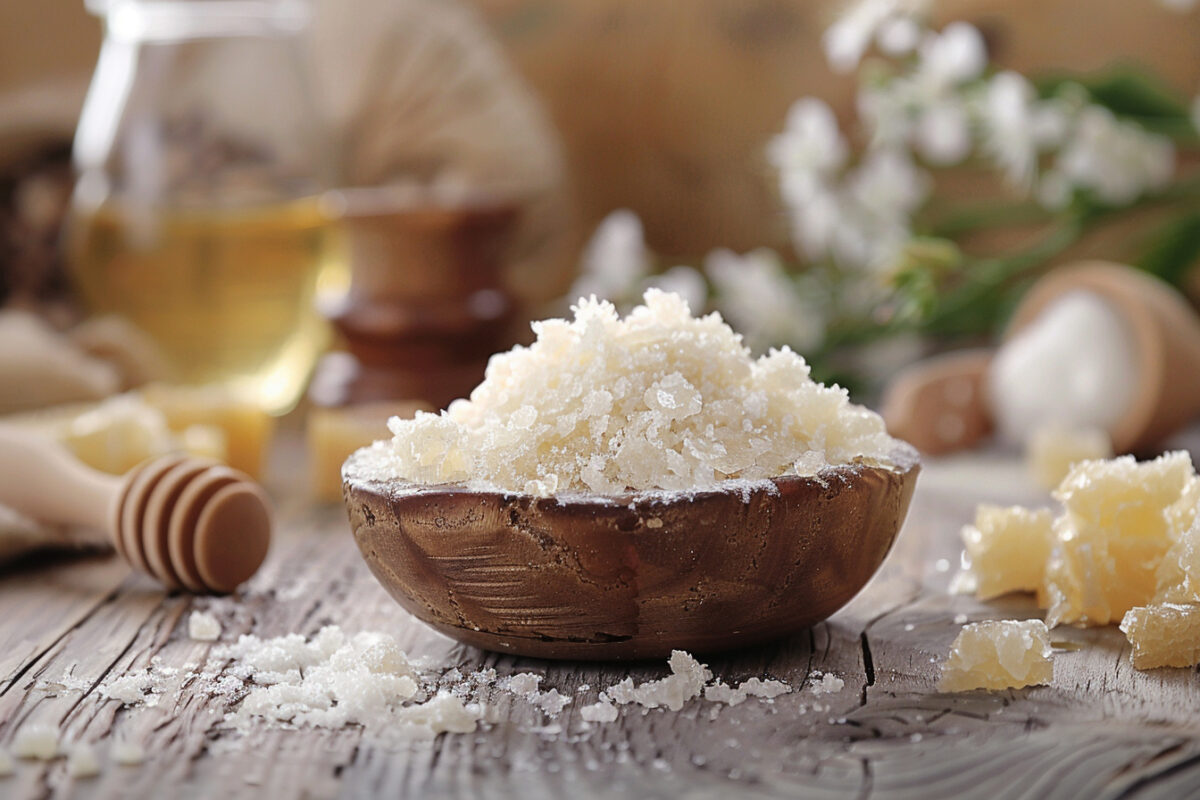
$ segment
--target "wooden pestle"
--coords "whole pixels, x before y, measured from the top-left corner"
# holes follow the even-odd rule
[[[0,426],[0,503],[42,521],[88,526],[105,531],[118,553],[136,569],[151,575],[171,589],[185,588],[194,592],[230,592],[254,574],[266,557],[272,528],[269,505],[264,491],[245,474],[212,460],[170,454],[143,462],[123,476],[114,476],[86,467],[57,442],[8,426]]]

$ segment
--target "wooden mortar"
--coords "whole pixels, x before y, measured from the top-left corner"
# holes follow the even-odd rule
[[[504,653],[560,659],[631,659],[664,657],[674,649],[708,652],[747,646],[794,634],[832,615],[864,587],[887,555],[906,515],[920,467],[914,450],[906,447],[896,454],[894,469],[859,465],[831,467],[815,477],[782,477],[737,488],[681,493],[643,493],[611,498],[578,494],[547,498],[373,479],[350,458],[343,469],[343,490],[355,539],[371,571],[401,606],[442,633],[467,644]]]

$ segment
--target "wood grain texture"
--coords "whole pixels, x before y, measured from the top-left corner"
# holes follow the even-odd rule
[[[759,644],[801,631],[839,610],[868,583],[890,550],[911,501],[918,473],[915,453],[907,453],[904,468],[851,467],[831,469],[814,478],[789,477],[741,490],[702,491],[685,498],[638,495],[602,502],[471,491],[455,487],[419,487],[357,478],[351,460],[345,490],[351,528],[368,566],[393,597],[415,616],[459,641],[500,652],[547,658],[602,659],[666,658],[675,649],[706,653]]]
[[[705,660],[727,682],[763,675],[788,681],[798,690],[768,703],[752,700],[734,707],[694,700],[678,712],[625,707],[616,723],[583,724],[578,708],[595,700],[597,691],[629,675],[640,682],[667,674],[662,660],[624,664],[536,660],[495,654],[456,644],[402,612],[372,577],[353,544],[342,508],[312,509],[283,492],[280,536],[262,572],[236,597],[217,599],[165,596],[146,579],[128,575],[112,558],[43,565],[0,577],[0,746],[8,747],[20,726],[41,720],[59,724],[65,739],[93,741],[106,767],[97,779],[71,780],[62,759],[47,764],[20,761],[17,776],[0,779],[0,798],[417,797],[547,798],[604,796],[718,798],[826,797],[1179,798],[1200,795],[1200,691],[1195,670],[1134,671],[1117,629],[1057,629],[1054,685],[1015,691],[945,695],[936,693],[937,665],[957,631],[956,614],[972,620],[1037,615],[1032,601],[1018,596],[986,604],[945,591],[959,559],[958,530],[982,497],[994,502],[1046,503],[1011,461],[974,456],[927,465],[906,526],[884,567],[863,593],[825,623],[780,641]],[[492,666],[501,674],[532,670],[575,701],[553,722],[523,699],[496,692],[487,724],[476,733],[401,744],[384,731],[256,729],[242,739],[222,719],[240,698],[213,697],[181,684],[154,708],[124,708],[93,689],[107,676],[145,667],[153,659],[175,667],[204,660],[212,646],[186,637],[186,614],[203,605],[221,618],[224,641],[250,631],[262,636],[314,632],[331,621],[349,630],[387,630],[410,652],[467,669]],[[115,767],[106,759],[114,735],[141,743],[150,757],[141,767]],[[813,694],[815,672],[838,674],[846,686],[833,695]],[[92,689],[74,692],[57,684],[67,671]]]

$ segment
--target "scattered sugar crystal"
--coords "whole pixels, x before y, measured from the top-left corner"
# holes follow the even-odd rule
[[[714,702],[719,702],[734,706],[739,704],[747,699],[747,693],[722,682],[718,681],[705,687],[704,692],[705,699]]]
[[[953,622],[956,624],[962,625],[968,622],[969,618],[968,615],[960,613],[953,618]]]
[[[220,636],[222,629],[218,620],[210,613],[202,611],[192,611],[188,621],[188,632],[189,638],[199,641],[216,641]]]
[[[12,776],[15,772],[15,764],[13,759],[8,750],[0,749],[0,778]]]
[[[963,528],[961,536],[977,582],[975,591],[982,600],[1015,591],[1038,591],[1044,583],[1046,566],[1055,543],[1052,511],[1045,509],[1036,511],[1018,507],[1002,507],[985,504],[978,506],[974,524]]]
[[[110,757],[113,762],[122,766],[134,766],[142,764],[145,759],[145,752],[141,745],[123,739],[114,741],[110,749]]]
[[[414,736],[432,736],[442,732],[464,733],[474,731],[485,710],[479,705],[466,703],[450,691],[440,691],[424,702],[412,702],[420,692],[419,676],[393,638],[383,633],[364,632],[348,636],[335,626],[327,626],[310,640],[295,634],[264,640],[254,636],[241,636],[236,644],[219,649],[219,657],[238,661],[246,668],[243,674],[253,685],[232,719],[240,728],[257,718],[294,725],[337,728],[349,724],[374,724],[382,729]],[[443,683],[470,684],[460,671],[452,670],[441,676]],[[495,678],[494,670],[483,673],[482,679]]]
[[[551,689],[546,692],[538,694],[530,701],[551,717],[556,716],[561,712],[564,707],[573,701],[570,697],[559,694],[556,689]]]
[[[679,711],[687,701],[701,695],[706,682],[712,679],[712,672],[685,651],[673,650],[668,661],[672,674],[662,679],[641,684],[633,689],[632,697],[635,702],[647,708],[653,708],[664,706],[673,711]]]
[[[503,682],[503,688],[512,693],[523,696],[532,694],[538,691],[542,676],[532,673],[520,673],[509,677]]]
[[[1035,481],[1047,491],[1058,486],[1076,463],[1087,460],[1108,459],[1114,455],[1111,438],[1105,431],[1097,428],[1071,429],[1058,426],[1041,427],[1034,432],[1026,445],[1026,463]]]
[[[59,753],[58,727],[49,724],[41,723],[31,723],[21,726],[13,740],[13,752],[18,758],[25,759],[51,760],[57,757]]]
[[[396,711],[395,718],[401,723],[418,728],[422,734],[432,736],[443,732],[454,733],[470,733],[475,731],[483,710],[477,706],[464,704],[461,699],[447,693],[439,693],[425,702],[404,706]]]
[[[672,673],[665,678],[636,685],[631,678],[627,678],[600,693],[600,701],[621,705],[635,703],[648,709],[664,706],[674,711],[680,710],[687,701],[701,695],[707,682],[712,679],[712,672],[684,651],[674,650],[667,661]]]
[[[650,490],[689,491],[731,480],[758,481],[789,474],[812,474],[813,466],[861,461],[888,466],[907,447],[889,436],[879,415],[850,403],[844,390],[815,383],[804,360],[786,347],[754,360],[740,338],[715,313],[696,319],[680,296],[651,289],[642,304],[621,320],[610,303],[587,298],[577,303],[574,321],[554,319],[533,324],[538,341],[492,357],[483,382],[465,399],[456,401],[440,414],[418,412],[415,418],[389,420],[393,438],[358,451],[345,468],[348,475],[426,483],[462,483],[476,488],[540,494],[587,492],[608,495]]]
[[[635,702],[634,685],[633,679],[628,677],[601,693],[602,698],[606,697],[615,703],[623,705]]]
[[[953,576],[948,586],[948,593],[952,595],[970,595],[976,593],[978,582],[976,575],[970,569],[962,569]]]
[[[948,658],[943,663],[939,689],[947,693],[978,689],[998,690],[1050,683],[1054,675],[1048,629],[1042,620],[1002,620],[976,623],[964,626],[952,644]]]
[[[91,745],[85,742],[77,742],[71,746],[68,752],[66,767],[69,775],[75,778],[91,778],[100,774],[100,764],[95,751]]]
[[[742,683],[739,688],[751,696],[767,699],[771,699],[790,692],[792,687],[783,681],[770,679],[764,680],[757,678],[751,678]]]
[[[840,692],[844,687],[844,680],[831,673],[824,673],[819,680],[815,681],[812,686],[812,690],[814,694],[828,694]]]
[[[756,677],[752,677],[741,683],[735,688],[719,680],[715,681],[704,688],[704,696],[706,700],[724,703],[731,706],[736,706],[752,696],[770,700],[780,695],[790,692],[791,688],[787,683],[776,680],[764,680]]]
[[[1132,646],[1131,661],[1136,669],[1149,669],[1161,667],[1189,667],[1200,662],[1200,605],[1188,604],[1161,603],[1148,606],[1136,607],[1126,613],[1119,627]]]
[[[71,665],[57,681],[65,690],[72,691],[85,692],[91,689],[92,681],[74,675],[74,665]]]
[[[104,697],[119,701],[125,705],[131,706],[144,703],[148,705],[153,705],[156,698],[146,693],[156,687],[154,679],[148,671],[135,673],[120,676],[108,681],[100,687],[100,694]]]
[[[221,654],[249,665],[254,683],[236,714],[243,722],[254,716],[293,724],[337,728],[349,723],[365,723],[383,718],[416,695],[419,689],[418,676],[393,638],[382,633],[364,632],[348,637],[336,626],[326,626],[310,641],[296,634],[265,640],[252,636],[241,636],[236,644],[222,649]],[[437,708],[448,707],[443,700]]]
[[[619,717],[619,712],[615,705],[610,702],[601,701],[590,705],[581,707],[580,714],[583,720],[589,722],[594,722],[607,723],[615,721]]]

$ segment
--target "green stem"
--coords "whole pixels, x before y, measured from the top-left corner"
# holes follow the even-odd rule
[[[815,360],[827,358],[839,350],[865,344],[898,334],[960,335],[984,332],[1000,320],[995,319],[1005,306],[997,300],[997,293],[1004,291],[1009,283],[1038,273],[1053,258],[1080,239],[1085,233],[1104,224],[1109,218],[1131,210],[1175,204],[1181,202],[1195,203],[1200,197],[1200,174],[1173,183],[1160,192],[1119,208],[1088,208],[1071,214],[1035,245],[1015,255],[982,259],[964,268],[964,283],[944,294],[931,315],[923,319],[897,317],[883,322],[858,318],[831,326],[821,349],[812,355]],[[961,221],[950,220],[946,224],[960,231],[1036,218],[1035,209],[1019,204],[987,212],[981,209],[963,212]],[[986,213],[998,213],[997,221],[992,223],[984,219]]]
[[[917,324],[921,332],[934,335],[949,335],[976,332],[996,324],[995,313],[1002,306],[996,302],[996,294],[1012,281],[1039,272],[1049,261],[1079,240],[1088,226],[1084,219],[1077,216],[1070,218],[1035,245],[1011,257],[985,259],[964,270],[968,281],[961,286],[947,294],[929,317]]]
[[[931,235],[942,238],[955,238],[964,234],[992,228],[1041,222],[1045,222],[1052,218],[1053,214],[1037,203],[1028,201],[1020,203],[987,204],[965,209],[952,213],[942,220],[931,226]]]

